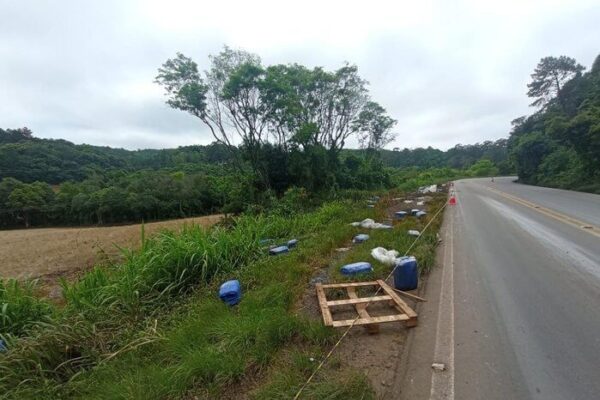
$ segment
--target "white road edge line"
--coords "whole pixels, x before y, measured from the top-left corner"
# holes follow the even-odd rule
[[[433,363],[443,363],[446,369],[442,371],[432,371],[430,400],[436,400],[440,399],[449,400],[454,400],[454,285],[453,279],[454,271],[454,248],[453,244],[454,228],[454,212],[450,212],[450,221],[449,228],[446,232],[446,245],[444,248],[444,262],[442,276],[441,290],[438,308],[438,317],[436,331],[436,338]],[[448,261],[447,254],[448,247],[450,247],[450,258]]]

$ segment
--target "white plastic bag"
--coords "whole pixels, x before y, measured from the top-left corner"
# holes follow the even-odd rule
[[[360,222],[355,222],[351,223],[352,226],[365,228],[368,229],[390,229],[393,227],[392,226],[380,223],[376,223],[373,219],[368,218]]]
[[[387,250],[382,247],[379,247],[372,249],[371,254],[376,260],[386,265],[390,266],[394,265],[395,261],[399,254],[397,250]]]

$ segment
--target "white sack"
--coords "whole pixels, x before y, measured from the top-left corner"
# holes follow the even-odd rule
[[[390,266],[394,265],[395,261],[399,254],[397,250],[387,250],[382,247],[379,247],[372,249],[371,254],[376,260],[386,265]]]

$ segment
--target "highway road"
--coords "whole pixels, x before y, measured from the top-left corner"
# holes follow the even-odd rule
[[[408,350],[401,363],[390,398],[411,399],[600,399],[600,195],[534,187],[515,183],[509,178],[498,178],[493,182],[488,179],[461,180],[455,184],[457,206],[448,206],[442,231],[443,243],[439,250],[440,267],[431,274],[424,293],[430,300],[419,307],[420,326],[411,331]],[[433,362],[443,364],[443,372],[431,369]]]

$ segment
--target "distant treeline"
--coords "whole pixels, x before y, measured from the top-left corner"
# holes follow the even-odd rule
[[[173,149],[150,149],[133,151],[89,145],[77,145],[65,140],[43,139],[34,137],[28,127],[17,129],[0,129],[0,178],[11,177],[26,183],[40,181],[52,184],[58,184],[65,181],[79,181],[112,171],[135,171],[145,169],[197,170],[197,164],[225,164],[231,162],[233,156],[223,144],[215,143],[205,146],[185,146]],[[493,162],[501,174],[512,173],[514,168],[508,159],[507,138],[470,145],[457,145],[447,151],[431,148],[379,150],[380,159],[384,167],[403,168],[442,168],[467,169],[481,159],[488,159]],[[343,149],[341,153],[344,158],[351,156],[363,159],[367,150],[357,149]]]
[[[422,168],[441,168],[468,169],[477,162],[482,159],[489,159],[498,169],[500,174],[508,174],[514,172],[514,168],[509,160],[507,144],[507,139],[501,139],[494,141],[487,141],[470,145],[466,145],[458,144],[446,151],[441,150],[430,147],[425,148],[407,149],[381,150],[381,160],[385,166],[397,168],[409,168],[413,167]],[[360,151],[362,150],[347,150],[350,152]]]
[[[528,94],[533,100],[532,106],[538,107],[537,112],[527,117],[522,117],[513,121],[513,128],[508,142],[510,155],[514,161],[520,182],[600,193],[600,55],[596,58],[589,72],[584,73],[585,68],[569,57],[544,57],[533,72]]]
[[[214,164],[226,162],[231,155],[223,145],[217,144],[180,147],[175,149],[164,149],[158,150],[150,149],[133,151],[108,147],[93,146],[85,144],[77,145],[65,140],[35,138],[27,127],[26,128],[0,130],[0,178],[11,177],[29,183],[40,181],[55,185],[68,180],[80,181],[99,173],[103,174],[110,170],[129,171],[181,167],[187,164],[207,163]]]
[[[381,150],[393,140],[396,121],[371,97],[367,82],[359,75],[357,66],[346,64],[332,71],[319,67],[309,68],[297,64],[263,65],[258,55],[225,47],[219,54],[209,56],[205,70],[190,58],[178,53],[159,68],[156,82],[165,89],[167,105],[195,116],[211,133],[215,142],[208,146],[188,146],[175,149],[131,151],[86,145],[76,145],[67,141],[35,138],[28,128],[0,131],[0,227],[66,224],[100,224],[181,217],[222,211],[265,210],[287,198],[305,204],[313,199],[334,197],[342,190],[360,190],[384,188],[402,184],[397,178],[403,176],[413,185],[426,180],[428,176],[456,175],[454,168],[470,168],[469,174],[482,176],[511,170],[506,161],[505,143],[501,141],[458,147],[445,152],[429,148],[393,152]],[[359,142],[361,150],[349,150],[344,147],[351,140]],[[398,167],[419,167],[404,175],[397,173]],[[444,167],[442,172],[423,172],[418,169]]]

